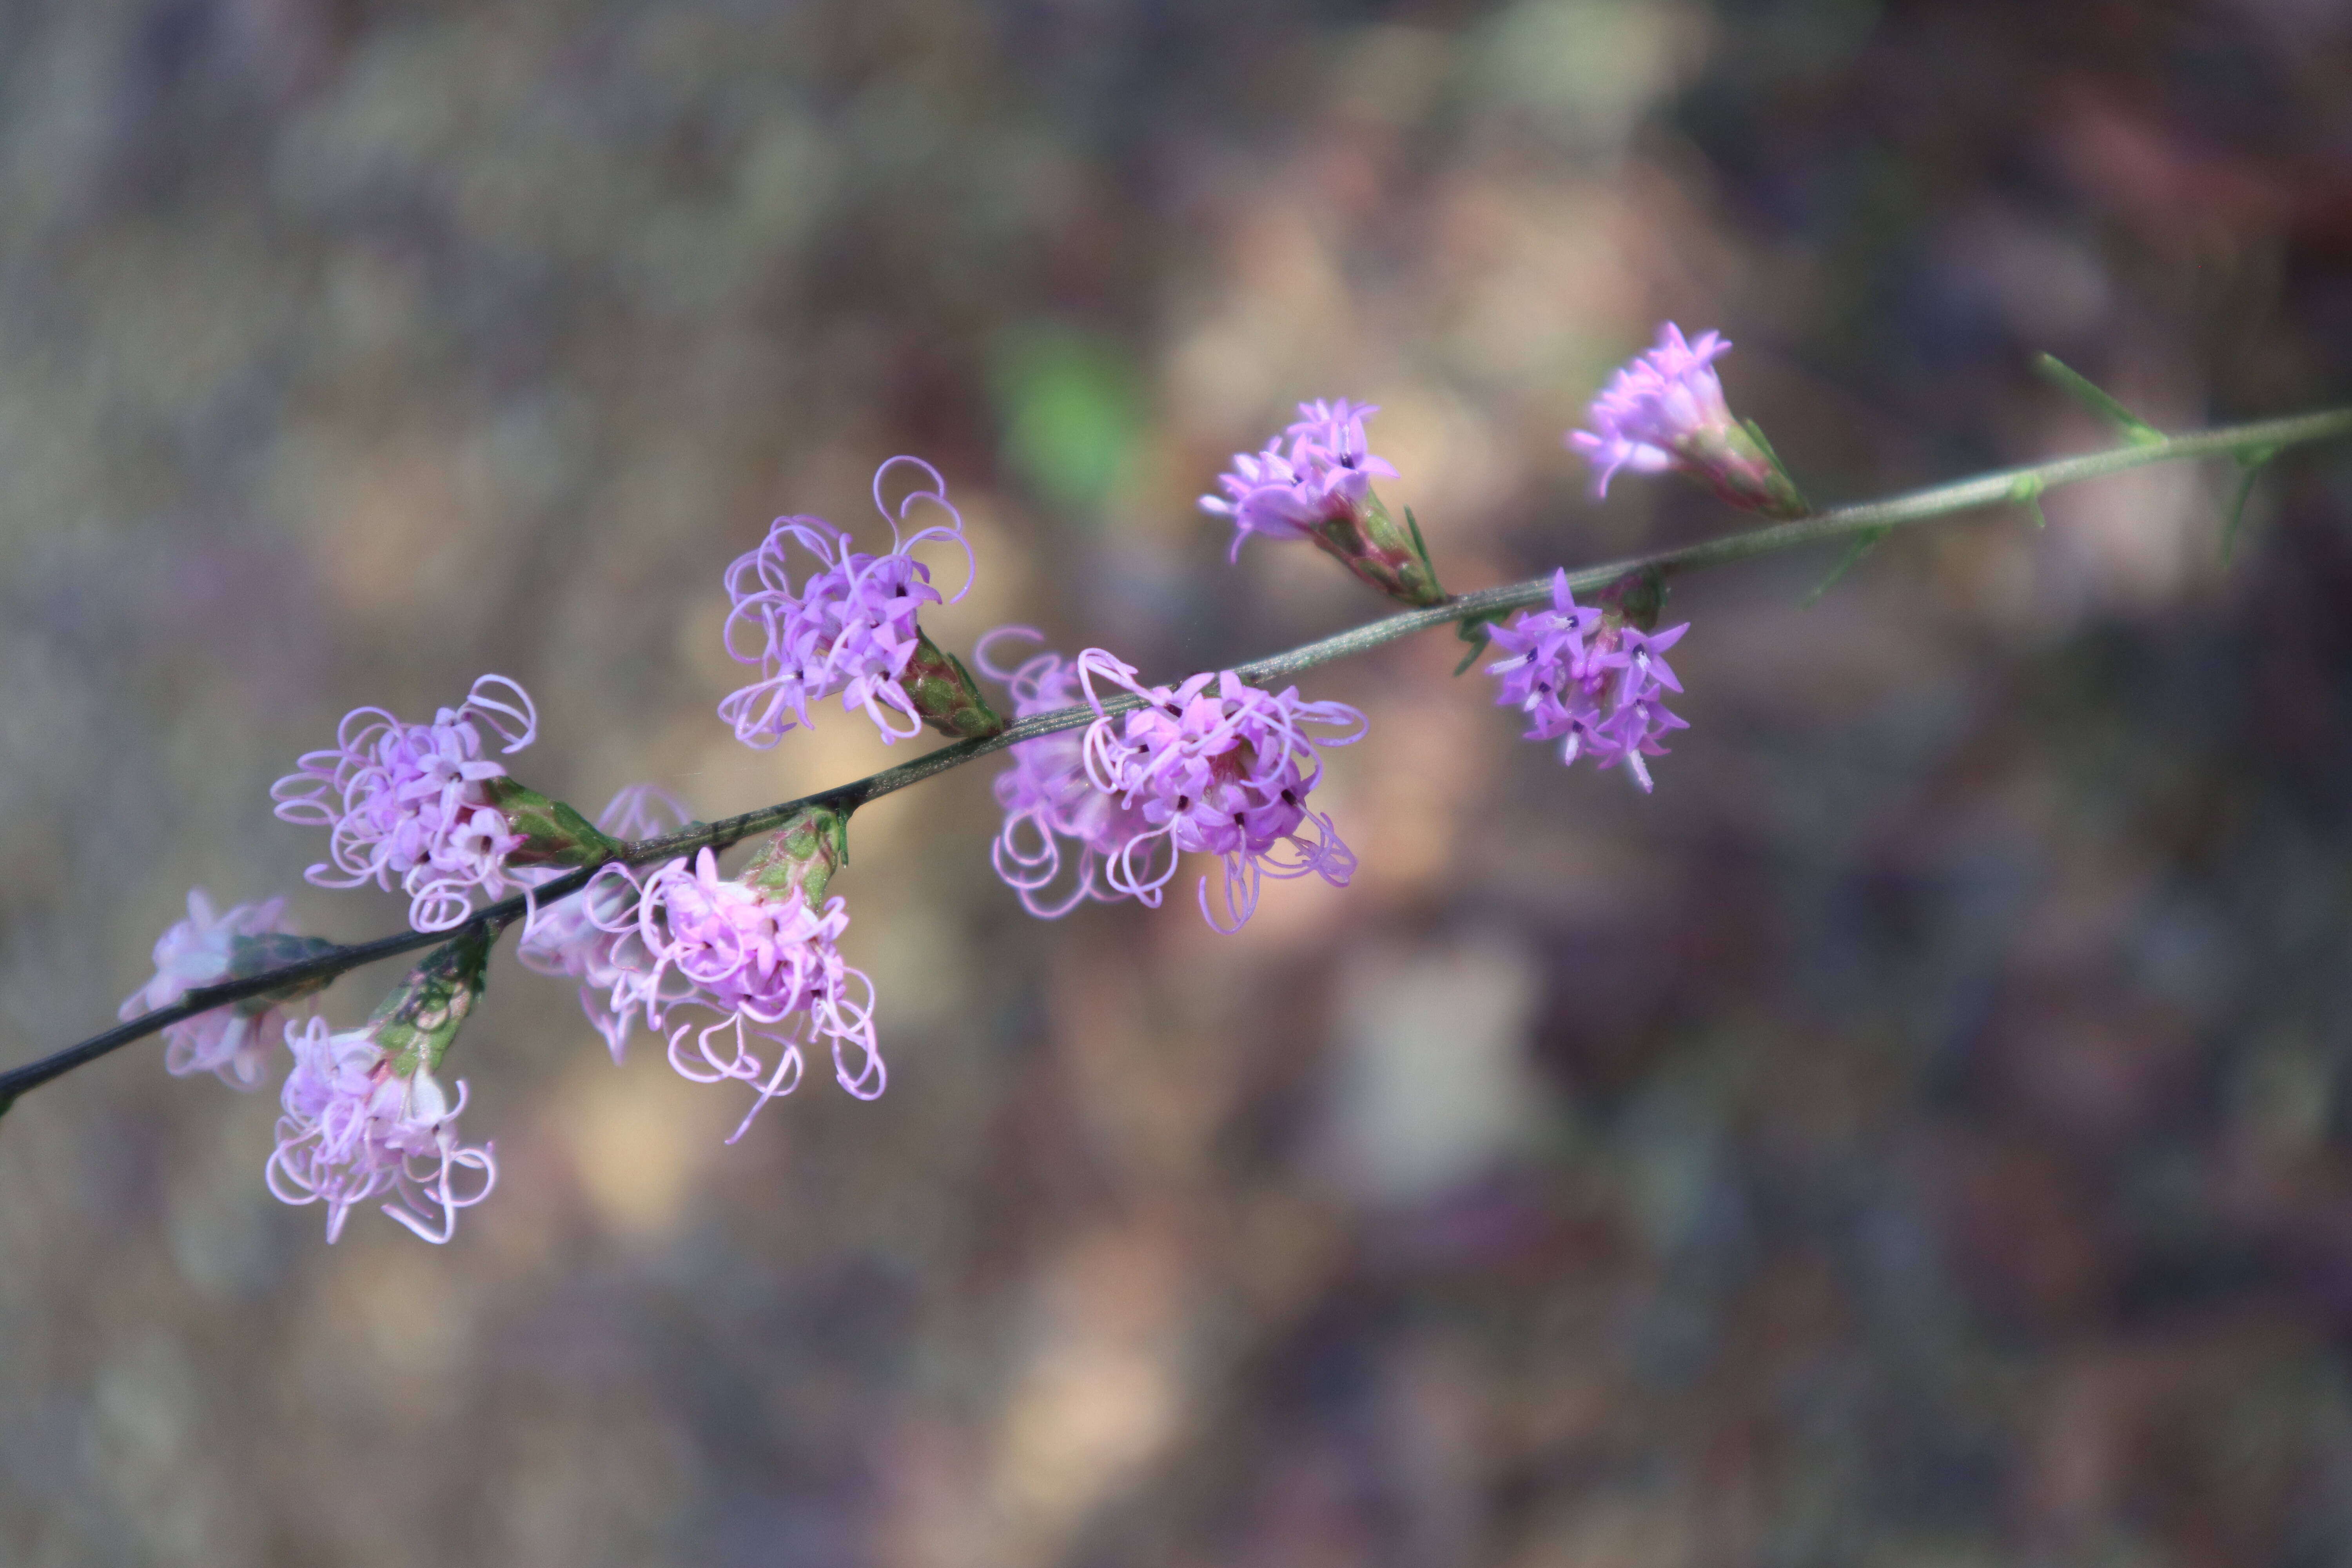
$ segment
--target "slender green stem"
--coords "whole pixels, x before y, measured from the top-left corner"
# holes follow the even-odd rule
[[[1721,565],[1776,552],[2013,504],[2021,485],[2033,493],[2151,464],[2228,454],[2272,453],[2286,447],[2352,434],[2352,409],[2340,409],[2149,439],[2109,450],[2004,469],[1893,498],[1845,506],[1665,551],[1570,572],[1570,589],[1590,592],[1643,573],[1670,574]],[[446,942],[468,927],[488,926],[494,938],[528,911],[525,896],[488,906],[457,929],[431,932],[409,931],[327,952],[245,978],[192,991],[178,1005],[145,1014],[0,1078],[0,1111],[15,1098],[91,1060],[201,1012]],[[992,736],[950,743],[900,765],[823,792],[625,846],[614,862],[638,867],[729,846],[782,826],[804,807],[821,805],[847,814],[866,803],[1025,741],[1092,722],[1097,710],[1082,704],[1024,719]],[[1261,684],[1364,652],[1424,630],[1546,603],[1554,580],[1548,575],[1452,598],[1442,605],[1399,614],[1237,668],[1243,678]],[[534,889],[528,899],[546,904],[586,887],[597,867],[573,870]],[[1125,694],[1103,701],[1106,713],[1129,710],[1140,700]]]

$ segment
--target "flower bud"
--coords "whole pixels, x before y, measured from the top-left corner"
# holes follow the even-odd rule
[[[971,739],[994,734],[1005,728],[1004,721],[995,713],[978,689],[972,676],[959,658],[939,648],[927,634],[918,629],[916,647],[901,679],[916,712],[928,725],[953,739]]]
[[[520,837],[522,843],[506,852],[505,862],[508,867],[576,867],[599,864],[619,854],[622,845],[594,826],[567,803],[553,800],[508,775],[484,782],[489,803],[504,816],[510,833]]]
[[[846,816],[823,806],[807,806],[771,836],[766,845],[743,869],[742,883],[763,895],[783,897],[798,892],[812,910],[821,908],[832,876],[848,862]]]
[[[485,987],[491,935],[486,925],[477,922],[429,954],[378,1007],[367,1025],[395,1078],[436,1071],[472,1005]]]

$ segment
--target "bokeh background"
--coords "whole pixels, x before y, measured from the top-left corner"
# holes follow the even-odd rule
[[[262,1190],[275,1097],[167,1079],[151,1045],[58,1082],[0,1124],[0,1560],[11,1564],[2326,1564],[2352,1549],[2352,450],[2284,460],[2257,489],[2235,566],[2218,558],[2227,468],[2156,469],[2053,496],[2048,531],[1997,515],[1891,541],[1809,609],[1828,556],[1756,563],[1681,585],[1687,731],[1648,798],[1528,744],[1436,637],[1310,679],[1372,717],[1326,791],[1363,865],[1354,887],[1283,886],[1236,939],[1175,902],[1032,921],[988,871],[988,767],[888,798],[856,822],[851,949],[880,987],[890,1091],[861,1105],[816,1079],[726,1149],[741,1098],[606,1056],[562,987],[501,963],[456,1058],[502,1179],[444,1250],[362,1213],[338,1246]],[[901,759],[843,718],[755,755],[721,727],[720,569],[782,510],[867,521],[870,470],[910,450],[947,474],[981,558],[971,597],[930,623],[949,647],[1015,618],[1171,677],[1286,647],[1381,608],[1312,552],[1227,542],[1192,499],[1303,396],[1357,395],[1456,590],[1705,535],[1736,522],[1699,491],[1630,481],[1597,505],[1559,435],[1662,317],[1728,333],[1727,383],[1818,497],[1857,498],[2108,439],[2029,368],[2047,348],[2175,427],[2352,397],[2352,14],[2337,0],[1680,0],[369,4],[369,0],[26,0],[0,10],[0,1060],[23,1061],[108,1023],[192,884],[226,902],[291,891],[299,928],[353,939],[397,927],[395,900],[300,887],[320,838],[270,818],[268,784],[362,702],[421,716],[490,668],[522,679],[544,718],[522,776],[588,806],[643,779],[717,816]],[[357,1020],[391,971],[346,980],[326,1006]]]

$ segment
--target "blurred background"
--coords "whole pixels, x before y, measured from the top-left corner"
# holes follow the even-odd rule
[[[743,1097],[681,1082],[647,1049],[616,1069],[562,986],[500,963],[453,1061],[502,1177],[444,1250],[362,1211],[337,1246],[262,1189],[276,1097],[167,1079],[151,1043],[45,1089],[0,1124],[0,1560],[11,1564],[2323,1564],[2352,1550],[2352,447],[2284,459],[2257,489],[2234,567],[2218,558],[2227,466],[2153,469],[2052,496],[2049,531],[1998,514],[1891,541],[1809,609],[1826,554],[1693,577],[1675,595],[1688,720],[1651,798],[1528,743],[1437,636],[1308,679],[1372,718],[1320,795],[1363,860],[1355,886],[1281,885],[1239,938],[1213,935],[1183,900],[1031,921],[989,870],[989,766],[888,798],[856,820],[849,948],[878,985],[890,1091],[862,1105],[818,1077],[726,1149]],[[2338,0],[1686,0],[378,4],[366,0],[28,0],[0,12],[0,1061],[22,1062],[109,1023],[193,884],[226,903],[291,892],[296,929],[357,940],[400,925],[398,900],[301,887],[323,838],[271,819],[268,785],[363,702],[421,718],[496,669],[537,696],[544,736],[517,771],[588,808],[643,779],[716,817],[902,760],[837,712],[765,755],[729,739],[719,572],[783,510],[870,524],[870,471],[910,450],[947,475],[981,561],[971,597],[929,623],[949,647],[1012,619],[1171,678],[1292,645],[1383,609],[1317,553],[1229,539],[1192,500],[1305,396],[1359,396],[1454,590],[1700,537],[1738,522],[1696,489],[1627,480],[1600,504],[1559,437],[1662,318],[1730,336],[1726,384],[1819,499],[1855,499],[2109,439],[2029,369],[2050,349],[2164,426],[2279,414],[2352,397],[2352,13]],[[356,1022],[396,973],[347,979],[327,1012]]]

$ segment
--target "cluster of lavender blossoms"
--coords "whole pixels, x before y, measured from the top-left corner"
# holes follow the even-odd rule
[[[1686,624],[1651,635],[1625,623],[1622,615],[1576,604],[1564,569],[1555,574],[1552,608],[1522,613],[1511,625],[1491,629],[1491,641],[1509,657],[1486,667],[1498,680],[1497,704],[1521,709],[1530,721],[1525,739],[1560,742],[1564,763],[1590,756],[1601,769],[1622,763],[1645,794],[1654,788],[1644,756],[1665,754],[1660,737],[1687,724],[1664,707],[1663,690],[1683,689],[1663,656],[1688,630]]]
[[[576,984],[583,1014],[618,1062],[638,1024],[664,1038],[672,1068],[693,1081],[745,1085],[753,1100],[731,1143],[767,1103],[798,1087],[810,1048],[826,1049],[841,1089],[869,1100],[885,1089],[873,982],[841,957],[848,905],[829,887],[848,858],[849,817],[884,775],[762,815],[776,826],[737,875],[722,877],[717,854],[736,837],[690,823],[684,805],[647,784],[623,790],[593,821],[510,777],[502,761],[536,737],[538,710],[514,680],[484,675],[460,704],[419,725],[363,707],[271,791],[280,818],[329,830],[330,858],[305,874],[320,887],[398,889],[417,931],[450,933],[361,1026],[341,1030],[289,1010],[326,981],[308,980],[168,1023],[166,1068],[257,1088],[275,1043],[291,1056],[267,1185],[287,1203],[326,1205],[328,1240],[368,1201],[423,1238],[441,1244],[497,1182],[493,1148],[458,1136],[467,1089],[437,1075],[485,981],[489,945],[519,916],[523,965]],[[1045,640],[1034,628],[1009,626],[981,638],[973,662],[1010,690],[1013,721],[1046,730],[1015,742],[993,788],[1004,819],[990,852],[996,871],[1031,914],[1055,919],[1091,900],[1159,905],[1187,854],[1214,858],[1221,898],[1200,878],[1197,902],[1213,928],[1232,933],[1250,920],[1266,878],[1349,882],[1357,858],[1312,795],[1323,777],[1322,750],[1363,739],[1366,714],[1223,669],[1154,685],[1110,650],[1037,651],[1009,669],[988,658],[1000,639]],[[912,551],[939,541],[971,552],[939,472],[917,458],[893,458],[876,473],[873,495],[893,533],[888,552],[868,556],[822,518],[786,517],[726,570],[728,651],[760,675],[718,706],[738,740],[762,750],[811,721],[811,704],[836,694],[893,742],[931,728],[981,752],[1007,728],[958,658],[935,646],[919,622],[924,605],[946,603]],[[1550,604],[1501,626],[1465,617],[1496,649],[1497,701],[1527,715],[1529,736],[1653,785],[1646,762],[1684,722],[1664,705],[1681,684],[1663,658],[1687,628],[1654,632],[1655,597],[1616,590],[1580,605],[1559,572]],[[1313,542],[1389,597],[1415,607],[1447,604],[1411,512],[1400,530],[1371,482],[1399,476],[1366,445],[1370,404],[1302,403],[1299,420],[1234,464],[1202,507],[1234,522],[1234,555],[1249,536]],[[1689,344],[1670,324],[1657,347],[1618,374],[1570,442],[1593,458],[1601,488],[1618,469],[1684,468],[1759,510],[1801,503],[1753,466],[1710,364],[1727,347],[1712,332]],[[282,930],[283,900],[216,911],[201,889],[155,948],[155,976],[122,1005],[122,1016],[201,1005],[203,989],[337,950]],[[787,556],[796,547],[817,563],[795,585]],[[894,504],[885,497],[902,468],[918,483]]]
[[[411,895],[410,923],[419,931],[450,930],[468,917],[477,892],[494,899],[509,888],[508,858],[525,841],[499,805],[497,785],[508,776],[505,765],[488,757],[484,728],[503,742],[502,755],[526,748],[537,735],[537,711],[521,688],[503,676],[485,675],[457,709],[440,709],[430,724],[406,724],[382,708],[356,709],[341,721],[334,748],[305,754],[271,791],[280,820],[330,828],[330,861],[308,868],[305,879],[323,888],[352,888],[371,881]]]
[[[878,558],[854,550],[849,533],[813,516],[780,517],[760,546],[734,561],[724,576],[731,605],[723,637],[731,658],[761,669],[761,679],[730,695],[719,708],[739,741],[760,749],[773,747],[789,730],[811,726],[810,704],[839,692],[845,712],[864,709],[887,742],[914,737],[929,721],[954,737],[987,732],[979,717],[986,712],[961,664],[936,647],[917,624],[923,605],[957,602],[968,591],[974,566],[958,514],[936,469],[919,459],[900,456],[877,469],[873,484],[874,502],[892,529],[893,550]],[[944,600],[911,551],[930,540],[950,541],[966,554],[966,583],[952,599]],[[901,463],[918,470],[929,482],[892,505],[885,500],[887,479]],[[794,589],[789,556],[796,544],[820,563]],[[946,520],[901,533],[910,515],[926,507],[937,507]]]
[[[488,932],[477,928],[430,957],[362,1028],[334,1032],[319,1017],[284,1034],[295,1061],[282,1089],[275,1147],[265,1177],[272,1194],[291,1205],[325,1204],[328,1242],[336,1241],[353,1205],[390,1194],[382,1211],[425,1240],[445,1244],[453,1237],[457,1211],[479,1202],[495,1184],[496,1167],[491,1146],[466,1147],[457,1141],[457,1119],[467,1098],[461,1079],[453,1103],[434,1075],[480,990],[490,942]]]
[[[1319,401],[1299,405],[1301,418],[1268,442],[1263,452],[1235,454],[1232,470],[1219,479],[1226,495],[1202,497],[1202,510],[1231,519],[1236,527],[1228,559],[1237,562],[1242,545],[1254,533],[1276,541],[1309,539],[1317,527],[1351,517],[1368,508],[1372,478],[1397,479],[1395,467],[1369,452],[1364,420],[1379,411],[1376,405],[1352,404],[1344,398],[1329,403]]]
[[[1087,782],[1125,811],[1141,813],[1142,826],[1105,863],[1105,879],[1113,891],[1156,908],[1184,852],[1206,853],[1221,859],[1225,922],[1211,909],[1207,876],[1198,884],[1202,914],[1219,931],[1235,932],[1255,910],[1263,877],[1289,879],[1313,872],[1336,888],[1347,886],[1357,862],[1328,816],[1310,809],[1306,798],[1323,773],[1318,746],[1350,744],[1369,728],[1365,714],[1343,703],[1302,701],[1295,686],[1274,695],[1244,681],[1234,670],[1199,674],[1174,687],[1143,685],[1134,668],[1101,649],[1090,647],[1076,658],[1077,678],[1097,719],[1086,729],[1081,752]],[[1097,679],[1141,700],[1122,714],[1106,711]]]
[[[1728,504],[1778,517],[1802,516],[1807,506],[1757,426],[1733,417],[1712,363],[1733,346],[1713,330],[1692,342],[1673,321],[1662,324],[1657,344],[1620,369],[1589,408],[1593,429],[1571,431],[1565,439],[1594,466],[1594,495],[1605,497],[1610,480],[1622,468],[1644,474],[1678,470],[1707,486]]]
[[[1371,479],[1398,478],[1394,466],[1370,452],[1364,422],[1379,408],[1344,399],[1299,404],[1300,417],[1255,453],[1237,453],[1218,482],[1224,493],[1200,498],[1202,510],[1232,520],[1235,530],[1228,559],[1237,562],[1242,545],[1254,534],[1277,541],[1305,540],[1326,551],[1370,585],[1409,605],[1431,606],[1445,600],[1414,525],[1400,530],[1371,485]]]
[[[741,879],[721,879],[708,847],[688,861],[671,861],[640,880],[625,866],[600,871],[597,881],[613,893],[625,879],[635,895],[593,910],[590,917],[604,933],[633,943],[641,962],[614,966],[614,984],[604,1005],[622,1019],[641,1011],[647,1026],[667,1036],[669,1063],[683,1077],[702,1083],[744,1081],[755,1090],[754,1103],[728,1142],[739,1141],[762,1106],[796,1088],[803,1074],[802,1047],[813,1039],[828,1043],[839,1086],[859,1100],[879,1097],[887,1079],[873,1022],[875,993],[869,978],[843,961],[836,943],[849,925],[845,899],[818,902],[839,852],[790,845],[790,829]],[[845,839],[845,821],[826,813],[802,827],[812,838]],[[681,1008],[713,1016],[708,1023],[675,1017]]]
[[[327,1207],[327,1240],[338,1240],[352,1207],[390,1193],[383,1212],[429,1242],[445,1243],[453,1237],[457,1211],[480,1201],[494,1184],[496,1170],[490,1146],[460,1147],[455,1123],[467,1098],[462,1080],[454,1104],[434,1077],[421,1070],[401,1073],[367,1028],[331,1033],[321,1019],[312,1018],[306,1028],[285,1036],[295,1060],[282,1090],[282,1113],[265,1179],[273,1195],[292,1205],[320,1202]],[[470,1193],[458,1192],[460,1172],[479,1174]]]

